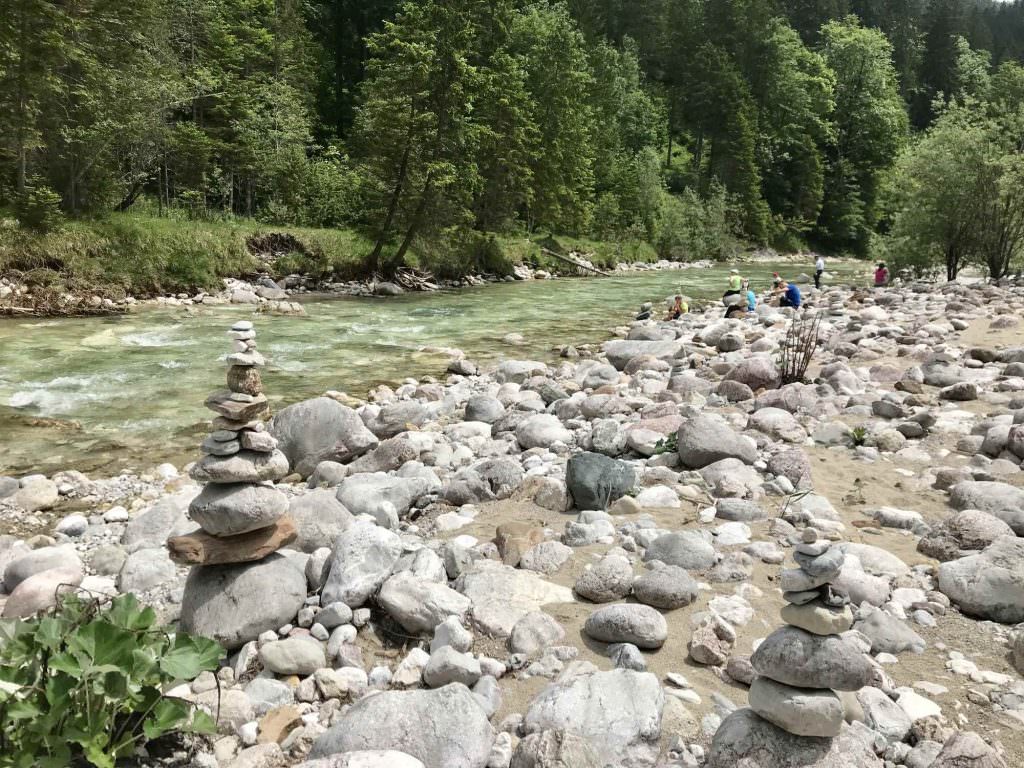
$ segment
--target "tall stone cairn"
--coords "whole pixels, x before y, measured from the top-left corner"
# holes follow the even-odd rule
[[[781,584],[786,602],[780,613],[785,624],[766,638],[751,656],[751,663],[758,676],[752,682],[749,693],[749,707],[757,716],[771,725],[757,729],[754,738],[762,738],[772,742],[769,748],[826,753],[828,743],[843,732],[846,710],[844,699],[872,682],[872,662],[856,642],[843,634],[852,628],[854,617],[848,596],[832,584],[842,570],[845,554],[813,529],[805,529],[793,555],[798,567],[782,571]],[[735,731],[723,727],[712,746],[710,765],[717,767],[725,756],[733,757],[733,745],[725,743]],[[771,726],[793,735],[772,734]],[[750,717],[741,710],[730,717]]]
[[[287,458],[277,447],[277,440],[266,431],[265,420],[269,414],[268,401],[262,389],[260,369],[266,362],[256,346],[256,333],[250,321],[240,321],[232,326],[228,334],[232,341],[232,350],[227,359],[227,390],[215,392],[206,399],[205,405],[217,414],[212,423],[212,430],[200,447],[204,455],[191,469],[191,478],[207,484],[189,507],[190,517],[201,527],[196,532],[168,539],[169,554],[177,563],[197,566],[252,562],[261,560],[294,540],[296,536],[295,524],[286,514],[289,505],[288,498],[271,484],[287,475],[289,468]]]

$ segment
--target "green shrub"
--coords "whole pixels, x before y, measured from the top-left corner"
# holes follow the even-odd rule
[[[189,702],[164,695],[164,691],[177,682],[190,681],[204,671],[216,669],[223,652],[217,642],[181,633],[172,636],[157,626],[154,610],[141,607],[130,593],[105,602],[68,595],[54,611],[33,620],[0,620],[0,766],[7,768],[61,768],[81,759],[98,768],[113,768],[117,760],[133,755],[139,745],[173,732],[211,733],[215,731],[212,719]]]
[[[61,197],[43,181],[37,178],[33,178],[27,183],[24,191],[15,197],[15,215],[22,226],[33,231],[44,233],[57,228],[64,219],[60,209]]]

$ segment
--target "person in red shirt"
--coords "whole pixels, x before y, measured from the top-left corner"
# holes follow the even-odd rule
[[[883,287],[887,285],[889,281],[889,272],[885,264],[886,263],[878,263],[874,276],[874,283],[875,287]]]

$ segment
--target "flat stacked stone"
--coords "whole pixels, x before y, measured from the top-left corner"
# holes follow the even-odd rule
[[[805,529],[793,555],[798,567],[782,571],[781,583],[786,603],[780,614],[786,623],[762,642],[751,657],[751,663],[758,676],[752,683],[749,694],[749,706],[758,716],[795,736],[833,739],[841,734],[845,718],[844,697],[871,683],[872,664],[855,641],[842,635],[853,627],[854,617],[848,596],[832,584],[839,574],[844,562],[844,552],[827,540],[819,538],[815,529]]]
[[[190,505],[190,516],[200,527],[199,531],[167,541],[172,559],[184,564],[203,565],[250,562],[262,559],[296,539],[295,525],[286,515],[289,505],[288,498],[271,484],[288,474],[289,465],[286,456],[277,449],[277,440],[267,432],[264,421],[269,414],[268,401],[262,389],[260,369],[266,362],[256,346],[256,333],[250,321],[239,321],[227,332],[232,341],[232,351],[228,356],[227,389],[210,395],[204,404],[216,414],[211,431],[201,445],[203,456],[191,469],[191,478],[207,485]]]

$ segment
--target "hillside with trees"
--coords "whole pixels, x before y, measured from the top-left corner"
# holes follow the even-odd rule
[[[963,265],[981,265],[997,277],[1018,268],[1024,236],[1024,3],[983,0],[574,0],[562,3],[509,0],[141,0],[137,2],[10,0],[0,19],[0,207],[20,223],[5,239],[87,222],[133,229],[122,250],[158,217],[180,222],[254,221],[273,226],[351,231],[365,269],[387,272],[410,260],[451,271],[486,267],[501,258],[502,236],[555,234],[645,247],[661,256],[685,259],[724,257],[736,242],[892,259],[898,265],[955,276]]]

